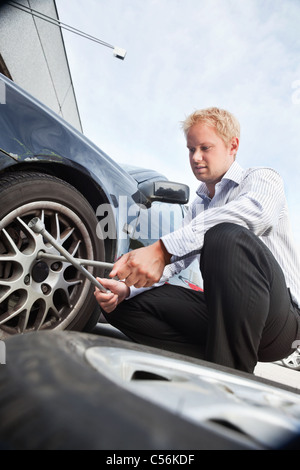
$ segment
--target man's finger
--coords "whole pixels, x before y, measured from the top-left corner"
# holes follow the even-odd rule
[[[119,279],[126,279],[133,273],[137,273],[137,270],[139,270],[141,264],[141,260],[140,258],[142,249],[136,249],[125,254],[115,263],[113,268],[110,274],[110,277],[118,276]],[[133,283],[129,284],[133,286]]]
[[[117,276],[119,279],[123,279],[125,277],[121,277],[122,268],[126,265],[128,257],[128,254],[124,254],[120,259],[116,261],[109,275],[112,278]],[[127,274],[128,275],[129,273],[129,269]]]

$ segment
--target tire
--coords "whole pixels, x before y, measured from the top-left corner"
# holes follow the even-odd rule
[[[195,359],[113,338],[68,331],[56,331],[14,336],[6,342],[6,364],[0,367],[0,448],[14,450],[95,450],[212,449],[258,449],[267,448],[258,441],[260,437],[269,439],[270,447],[276,446],[276,423],[282,423],[282,432],[288,432],[287,417],[294,401],[300,403],[297,394],[287,394],[245,374],[239,373]],[[243,425],[250,418],[249,434],[226,420],[221,416],[222,409],[228,414],[236,417],[236,423]],[[299,439],[295,432],[295,421],[292,420],[293,436],[299,446]],[[280,415],[280,404],[285,408]]]
[[[97,219],[92,208],[81,194],[74,187],[59,179],[45,174],[20,172],[6,175],[0,178],[1,205],[0,210],[0,339],[5,339],[17,334],[46,329],[60,330],[71,329],[81,331],[93,316],[94,324],[101,313],[93,296],[94,288],[86,278],[69,263],[59,262],[47,259],[38,259],[38,253],[42,251],[52,254],[58,254],[56,250],[39,235],[32,232],[27,225],[31,218],[38,217],[44,221],[46,228],[59,243],[77,258],[104,260],[105,256],[103,242],[96,237]],[[94,268],[87,268],[94,274],[102,274]]]

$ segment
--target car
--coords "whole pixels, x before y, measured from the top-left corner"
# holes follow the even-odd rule
[[[171,182],[157,171],[137,168],[129,165],[122,167],[70,125],[7,78],[0,74],[0,88],[5,91],[0,106],[0,193],[1,197],[0,218],[0,340],[4,340],[15,334],[47,329],[90,331],[97,322],[100,314],[99,306],[95,303],[92,284],[70,263],[56,259],[58,252],[40,235],[33,233],[28,224],[33,217],[41,218],[49,234],[75,258],[91,261],[95,260],[112,263],[130,249],[149,244],[160,236],[159,212],[164,211],[163,219],[171,221],[167,230],[172,230],[182,220],[185,205],[188,201],[189,189],[186,185]],[[87,269],[95,275],[107,275],[105,267],[87,265]]]
[[[95,302],[92,283],[49,242],[46,236],[32,230],[32,220],[39,219],[58,245],[62,247],[93,274],[105,276],[109,269],[105,263],[112,263],[129,250],[152,243],[166,231],[174,230],[182,221],[188,200],[188,187],[171,181],[157,171],[118,164],[62,119],[5,77],[0,76],[0,81],[5,88],[5,102],[0,105],[0,368],[0,449],[52,449],[150,450],[142,459],[153,464],[177,464],[192,463],[196,451],[202,449],[278,449],[299,448],[300,426],[300,395],[294,388],[193,358],[134,343],[115,329],[104,328],[99,322],[100,308]],[[169,281],[188,288],[203,289],[196,270],[192,269]],[[114,464],[127,463],[120,454],[110,452],[105,463]],[[139,465],[137,460],[128,463]]]

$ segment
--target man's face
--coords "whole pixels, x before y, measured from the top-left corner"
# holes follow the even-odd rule
[[[187,135],[187,146],[189,150],[189,155],[191,167],[194,174],[198,180],[206,184],[211,197],[213,197],[216,183],[220,181],[223,176],[227,171],[233,162],[238,148],[239,142],[237,138],[233,138],[228,148],[216,132],[214,128],[202,123],[198,123],[191,127]]]

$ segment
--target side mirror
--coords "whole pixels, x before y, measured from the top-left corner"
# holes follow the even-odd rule
[[[139,189],[146,198],[148,202],[158,201],[167,203],[180,204],[184,205],[188,203],[189,199],[189,193],[190,191],[188,186],[184,184],[174,182],[166,181],[153,181],[151,182],[147,181],[139,184]]]

